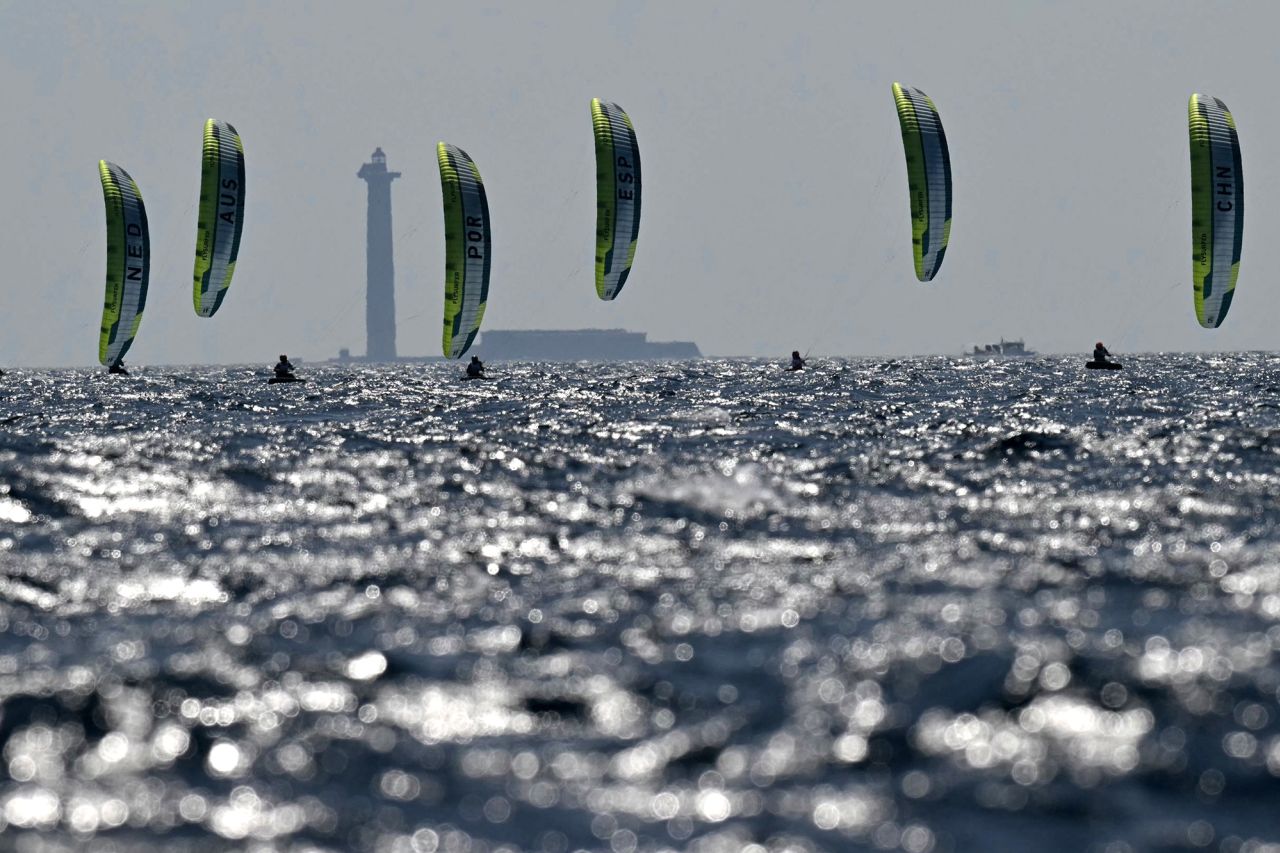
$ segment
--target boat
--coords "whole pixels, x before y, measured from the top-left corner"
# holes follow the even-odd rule
[[[1004,358],[1029,358],[1039,355],[1036,351],[1027,349],[1023,340],[1011,340],[1007,341],[1002,338],[998,343],[979,345],[973,345],[964,355],[971,358],[997,359]]]

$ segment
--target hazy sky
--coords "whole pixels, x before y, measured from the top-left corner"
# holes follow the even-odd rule
[[[153,263],[147,311],[129,363],[267,362],[282,350],[310,360],[364,350],[365,184],[354,174],[377,145],[404,175],[393,188],[400,353],[439,354],[443,286],[443,229],[435,142],[444,139],[469,151],[485,178],[493,222],[494,260],[485,328],[625,327],[665,339],[694,339],[707,354],[783,355],[795,347],[821,354],[955,353],[967,343],[1021,336],[1044,351],[1084,351],[1099,337],[1116,351],[1276,349],[1280,300],[1272,272],[1280,223],[1280,6],[1272,2],[731,2],[212,3],[0,2],[0,160],[7,170],[0,206],[5,275],[0,295],[0,366],[95,364],[105,265],[104,213],[96,161],[109,158],[130,172],[143,192],[151,224]],[[1240,127],[1246,193],[1244,253],[1234,305],[1222,329],[1200,329],[1192,304],[1187,99],[1194,90],[1224,99]],[[593,96],[619,102],[633,118],[644,162],[643,216],[634,270],[618,301],[600,302],[593,291],[594,167],[589,102]],[[215,319],[198,319],[190,306],[201,132],[210,115],[235,124],[246,149],[248,209],[233,287]],[[941,111],[953,159],[954,213],[950,247],[937,279],[922,285],[913,275],[905,165],[891,90],[894,79],[924,89]]]

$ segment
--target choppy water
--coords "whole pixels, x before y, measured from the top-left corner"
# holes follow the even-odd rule
[[[10,373],[0,383],[0,848],[20,850],[566,851],[579,850],[1230,851],[1280,851],[1280,358],[1253,355],[1137,357],[1122,374],[1092,375],[1075,359],[983,364],[943,359],[827,363],[795,376],[759,361],[581,367],[500,366],[497,382],[457,383],[454,368],[308,369],[309,385],[270,387],[248,369],[147,370],[127,379],[77,371]]]

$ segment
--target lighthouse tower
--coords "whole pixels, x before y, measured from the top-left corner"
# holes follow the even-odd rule
[[[396,333],[391,196],[391,183],[402,173],[387,171],[385,154],[379,146],[373,153],[370,162],[363,165],[356,175],[368,183],[367,231],[367,285],[366,318],[367,340],[366,357],[372,361],[389,361],[397,358],[395,337]]]

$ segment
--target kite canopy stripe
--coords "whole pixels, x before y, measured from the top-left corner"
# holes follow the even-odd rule
[[[633,263],[639,230],[641,195],[641,167],[636,137],[630,118],[620,106],[594,98],[591,103],[596,156],[597,196],[597,216],[595,266],[597,296],[603,300],[612,300],[618,295],[626,281]]]
[[[1233,117],[1224,103],[1216,98],[1194,94],[1190,97],[1188,113],[1192,188],[1193,286],[1197,320],[1204,328],[1215,328],[1221,325],[1230,307],[1238,276],[1243,234],[1243,184],[1240,147]]]
[[[212,317],[221,305],[234,273],[242,232],[245,194],[245,167],[241,140],[233,125],[210,118],[205,124],[203,145],[202,168],[193,288],[194,311],[201,317]]]
[[[483,320],[489,287],[491,238],[489,210],[484,185],[474,161],[459,148],[440,141],[437,149],[442,189],[446,247],[445,291],[442,346],[445,357],[460,358],[472,344]]]
[[[132,344],[141,323],[149,284],[149,230],[143,200],[136,184],[125,170],[104,160],[99,163],[100,177],[104,196],[107,234],[107,264],[105,300],[100,332],[99,359],[103,365],[109,366],[121,360]]]
[[[913,250],[916,275],[922,283],[932,280],[940,267],[949,241],[952,213],[952,188],[949,150],[940,118],[932,101],[923,91],[894,82],[893,91],[905,150],[909,186]]]

